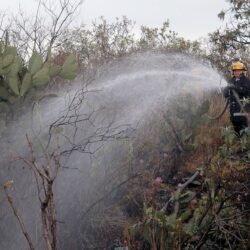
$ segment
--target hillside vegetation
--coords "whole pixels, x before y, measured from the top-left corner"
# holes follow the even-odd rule
[[[167,157],[159,158],[149,163],[145,162],[145,167],[148,163],[154,169],[148,169],[138,184],[138,189],[134,196],[130,197],[131,206],[139,203],[141,211],[140,216],[129,216],[129,221],[133,220],[125,227],[125,240],[130,249],[249,249],[249,243],[249,188],[250,136],[249,129],[241,133],[242,137],[238,138],[229,126],[227,115],[219,121],[210,121],[206,119],[197,126],[193,140],[194,146],[184,148],[179,154],[177,162],[169,164]],[[222,97],[218,96],[211,103],[210,108],[214,111],[223,109]],[[156,172],[157,161],[161,163]]]
[[[199,106],[194,103],[189,103],[184,99],[183,103],[174,103],[173,115],[156,113],[147,127],[131,145],[132,150],[128,156],[131,159],[120,164],[126,169],[119,172],[126,176],[128,181],[122,186],[115,187],[111,195],[100,201],[98,208],[92,207],[88,219],[86,217],[86,236],[90,231],[93,236],[88,238],[90,242],[84,242],[100,249],[113,249],[126,246],[130,249],[161,249],[249,249],[249,194],[250,132],[247,128],[239,139],[230,126],[228,112],[220,120],[210,120],[206,114],[217,114],[222,111],[225,105],[225,101],[221,94],[211,92],[211,97]],[[106,209],[105,205],[108,201],[109,205]],[[194,110],[192,116],[190,110]],[[98,225],[94,222],[98,221]]]
[[[177,102],[165,112],[156,111],[141,134],[128,143],[128,157],[120,165],[119,171],[114,173],[119,176],[120,182],[104,197],[91,206],[82,216],[86,220],[85,228],[82,232],[82,243],[95,249],[114,249],[118,247],[127,247],[131,249],[153,250],[190,249],[249,249],[249,219],[250,131],[248,127],[240,137],[236,136],[230,125],[227,112],[220,120],[210,120],[206,114],[216,115],[222,111],[226,102],[220,93],[205,93],[203,102],[198,105],[188,96],[184,96],[181,103]],[[133,21],[125,17],[117,19],[115,23],[108,23],[103,17],[89,28],[83,26],[72,29],[70,25],[75,12],[82,1],[61,1],[58,10],[46,5],[46,1],[40,1],[36,16],[24,18],[23,13],[15,17],[12,22],[4,22],[5,15],[1,14],[0,43],[0,135],[7,131],[18,107],[24,107],[25,101],[31,106],[39,101],[51,89],[59,89],[71,79],[75,77],[77,72],[85,77],[85,72],[96,69],[101,65],[131,54],[146,51],[178,52],[187,54],[211,65],[218,70],[228,79],[230,75],[231,60],[237,55],[245,62],[249,74],[249,26],[250,6],[247,0],[230,0],[230,8],[218,15],[222,19],[228,16],[229,22],[225,29],[210,33],[206,42],[186,40],[170,29],[170,22],[166,21],[161,28],[142,27],[139,39],[133,33]],[[34,172],[41,187],[39,197],[44,240],[46,249],[57,249],[57,230],[56,205],[53,194],[53,185],[60,168],[60,145],[52,152],[45,152],[48,159],[47,167],[41,166],[27,135],[27,142],[31,158],[26,163]],[[1,184],[9,204],[12,209],[30,248],[34,248],[9,191],[13,184],[10,180]],[[97,211],[94,206],[99,203],[104,207],[103,211]],[[87,152],[84,146],[82,152]],[[79,103],[84,101],[82,96]]]

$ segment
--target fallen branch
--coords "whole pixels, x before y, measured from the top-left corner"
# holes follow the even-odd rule
[[[174,201],[176,202],[175,205],[175,214],[177,215],[179,208],[179,204],[178,200],[183,190],[191,183],[195,180],[198,175],[199,175],[200,171],[196,171],[186,182],[182,184],[178,184],[178,187],[174,194],[165,204],[161,210],[161,211],[165,212],[167,209],[170,203],[170,202]]]

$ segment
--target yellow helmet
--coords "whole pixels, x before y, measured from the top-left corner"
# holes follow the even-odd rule
[[[241,70],[245,71],[246,69],[244,64],[240,61],[235,61],[237,62],[233,62],[231,67],[232,71],[237,70]]]

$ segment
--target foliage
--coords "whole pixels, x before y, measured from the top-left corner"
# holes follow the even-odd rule
[[[19,14],[6,22],[6,14],[0,12],[0,65],[0,101],[6,101],[12,103],[26,95],[29,90],[34,87],[46,85],[53,77],[58,76],[64,79],[72,79],[76,76],[77,70],[77,65],[75,56],[65,53],[64,60],[58,66],[54,60],[54,50],[57,41],[61,34],[68,28],[72,21],[73,16],[83,1],[61,1],[57,3],[50,1],[46,1],[40,0],[37,5],[37,9],[34,16],[26,16],[20,7]]]
[[[216,246],[224,249],[228,248],[233,249],[248,249],[249,245],[248,239],[249,235],[247,210],[249,209],[249,201],[247,201],[249,194],[248,180],[249,176],[249,159],[250,139],[249,134],[245,134],[245,138],[249,142],[243,147],[248,149],[239,157],[237,152],[242,146],[242,140],[231,146],[232,155],[226,157],[221,152],[223,148],[215,155],[208,166],[202,165],[200,170],[199,182],[192,182],[185,192],[181,195],[179,189],[172,193],[172,199],[166,203],[172,202],[172,207],[165,212],[164,209],[158,210],[151,206],[145,205],[144,214],[142,221],[129,227],[130,249],[144,249],[145,242],[150,245],[150,249],[199,249],[203,246],[206,249],[212,249]],[[222,145],[227,147],[227,135],[225,135],[225,144]],[[176,210],[177,204],[181,209]]]
[[[75,56],[69,53],[65,53],[59,65],[55,60],[54,50],[58,38],[69,25],[72,21],[73,16],[82,1],[60,1],[57,3],[50,1],[39,0],[35,16],[25,16],[20,8],[18,15],[6,21],[7,14],[0,12],[0,112],[1,116],[0,125],[0,135],[7,126],[10,117],[19,113],[13,111],[24,106],[24,100],[28,92],[32,93],[28,99],[30,105],[30,99],[35,99],[37,87],[46,86],[53,79],[67,79],[71,80],[76,76],[78,67]]]
[[[226,25],[224,29],[219,29],[215,31],[209,35],[210,49],[209,58],[219,69],[224,71],[224,73],[227,73],[231,62],[235,57],[239,57],[243,59],[244,62],[248,64],[249,60],[248,55],[249,55],[250,33],[250,4],[248,0],[227,0],[230,5],[229,9],[225,11],[221,11],[218,15],[219,19],[226,20]]]
[[[227,15],[230,20],[231,24],[231,25],[226,27],[226,28],[222,34],[221,33],[221,38],[224,38],[224,46],[230,47],[250,45],[250,35],[249,37],[250,30],[249,23],[250,25],[250,5],[249,1],[245,0],[227,0],[230,4],[230,8],[226,11],[222,11],[217,15],[220,19],[224,20]]]
[[[94,22],[91,28],[88,29],[83,25],[77,28],[71,30],[67,30],[59,39],[60,46],[57,47],[58,54],[62,51],[76,54],[78,57],[79,63],[85,66],[91,66],[95,64],[104,60],[111,59],[122,56],[131,52],[134,51],[135,45],[135,39],[132,30],[135,23],[125,17],[121,18],[117,18],[115,23],[108,23],[102,16],[99,22]]]
[[[152,123],[156,132],[158,125],[163,130],[157,137],[151,134],[152,130],[146,135],[148,141],[132,153],[138,158],[130,160],[136,165],[130,168],[135,169],[145,165],[144,173],[149,178],[165,173],[163,185],[161,182],[161,190],[155,187],[149,189],[145,196],[143,211],[132,211],[138,216],[142,214],[141,221],[126,229],[127,244],[133,249],[192,249],[196,248],[213,249],[218,248],[247,249],[248,229],[249,221],[246,215],[249,208],[249,186],[248,182],[249,174],[249,130],[244,131],[239,139],[229,127],[223,130],[222,137],[215,140],[211,129],[211,124],[204,126],[204,114],[207,110],[207,101],[198,106],[187,97],[188,105],[184,106],[175,106],[177,117],[170,114],[164,117],[159,124]],[[60,76],[66,79],[73,79],[76,73],[76,58],[70,54],[76,55],[77,63],[84,67],[92,67],[99,63],[133,53],[148,50],[176,51],[201,56],[207,58],[218,68],[226,73],[232,57],[236,55],[246,59],[249,52],[249,4],[247,0],[236,1],[230,0],[231,6],[228,11],[218,14],[222,19],[229,14],[233,26],[228,25],[223,31],[219,30],[211,34],[208,46],[210,50],[206,53],[201,49],[202,45],[199,41],[190,41],[178,36],[178,34],[170,29],[169,21],[163,23],[162,27],[156,28],[141,26],[141,36],[136,36],[132,33],[134,22],[125,17],[117,18],[115,23],[108,23],[103,17],[89,29],[84,26],[73,29],[68,28],[74,11],[81,1],[77,1],[69,8],[65,8],[66,1],[60,1],[62,10],[67,10],[63,15],[57,14],[56,9],[50,9],[43,0],[43,6],[51,21],[50,25],[43,25],[43,20],[38,14],[34,20],[26,19],[21,12],[21,19],[14,18],[13,25],[0,29],[5,31],[6,38],[2,39],[0,55],[0,99],[9,103],[26,95],[32,88],[45,85],[55,76]],[[199,177],[184,190],[176,190],[177,180],[182,183],[193,165],[202,158],[204,163],[199,166]],[[139,210],[142,202],[142,181],[139,181],[140,190],[134,193],[140,201],[132,204],[137,203],[134,210]],[[109,224],[107,217],[107,222],[100,226],[100,232]],[[6,121],[0,120],[0,129],[6,126]],[[158,201],[159,194],[163,191],[165,196]],[[109,237],[108,228],[103,238]],[[117,227],[111,223],[113,233]],[[167,204],[167,211],[162,210]],[[182,174],[177,173],[181,168]],[[127,211],[130,204],[126,204]],[[206,130],[203,134],[202,127]]]
[[[76,75],[77,66],[76,61],[73,55],[68,56],[62,66],[57,65],[53,64],[50,60],[44,61],[42,55],[34,51],[28,62],[28,66],[26,66],[19,55],[16,47],[10,46],[6,44],[2,41],[0,41],[0,80],[1,78],[0,96],[1,100],[5,101],[9,101],[11,97],[23,97],[32,87],[41,86],[46,84],[54,77],[58,75],[65,79],[73,79]]]
[[[228,249],[249,249],[249,234],[248,230],[249,226],[249,218],[247,214],[249,207],[249,169],[250,137],[249,128],[242,132],[242,136],[239,138],[235,136],[232,130],[225,128],[222,132],[222,138],[224,141],[217,152],[208,160],[198,168],[198,182],[190,178],[183,184],[179,184],[177,189],[170,185],[165,185],[161,186],[167,191],[172,193],[170,198],[161,204],[161,209],[155,206],[159,190],[155,190],[153,196],[153,201],[147,199],[144,208],[143,217],[139,222],[134,224],[128,229],[126,238],[129,239],[130,249],[213,249],[217,248]],[[189,185],[185,184],[190,180]]]
[[[77,55],[80,65],[93,67],[93,64],[101,63],[106,60],[117,58],[135,52],[150,50],[159,50],[176,51],[186,53],[193,53],[198,55],[202,54],[201,44],[197,41],[192,42],[183,38],[178,36],[176,32],[171,31],[169,21],[163,23],[162,27],[158,28],[153,28],[145,26],[141,26],[141,34],[137,37],[133,32],[134,22],[126,17],[125,16],[121,18],[117,18],[114,23],[108,23],[105,18],[101,17],[99,21],[93,23],[91,27],[87,29],[84,25],[73,30],[69,30],[62,35],[59,40],[60,45],[57,48],[58,53],[63,52],[73,53]]]

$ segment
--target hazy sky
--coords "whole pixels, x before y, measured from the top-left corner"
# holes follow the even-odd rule
[[[109,21],[114,21],[116,17],[120,17],[124,15],[135,21],[137,27],[144,25],[154,27],[158,27],[162,25],[162,23],[168,19],[170,20],[170,28],[186,38],[191,39],[195,39],[206,35],[222,25],[221,21],[218,19],[217,14],[223,9],[225,9],[229,6],[225,0],[85,0],[81,8],[80,13],[77,18],[77,23],[83,23],[87,24],[101,16],[103,16]],[[11,0],[5,1],[1,1],[0,9],[3,10],[9,9],[13,12],[17,12],[19,3],[28,12],[34,13],[38,0]]]

